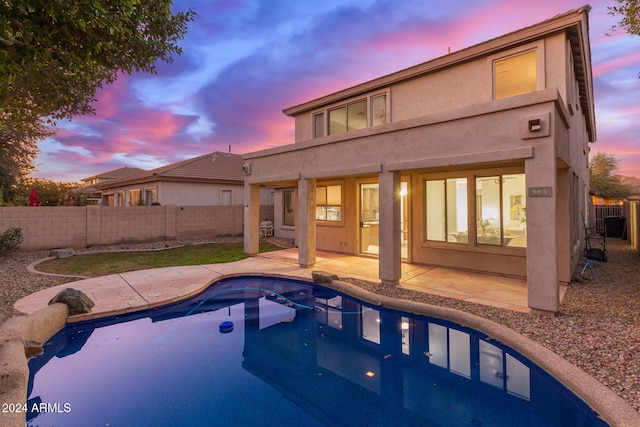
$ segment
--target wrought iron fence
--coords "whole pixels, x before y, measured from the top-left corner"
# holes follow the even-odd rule
[[[595,205],[595,211],[596,231],[601,234],[605,232],[605,217],[624,216],[623,205]]]

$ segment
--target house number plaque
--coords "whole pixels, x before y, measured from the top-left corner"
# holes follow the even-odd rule
[[[552,197],[553,193],[552,191],[552,187],[528,187],[528,196],[531,197]]]

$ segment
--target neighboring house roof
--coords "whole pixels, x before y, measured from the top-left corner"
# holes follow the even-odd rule
[[[136,174],[128,177],[95,185],[100,190],[157,181],[172,181],[244,184],[243,160],[241,155],[222,152],[214,152],[197,157]]]
[[[539,23],[438,58],[405,69],[292,107],[282,110],[286,115],[293,116],[348,98],[358,96],[406,80],[454,66],[465,62],[497,53],[515,46],[531,42],[553,34],[566,31],[571,42],[571,46],[575,61],[574,66],[580,94],[581,107],[587,121],[586,125],[591,143],[596,141],[594,103],[591,64],[591,54],[588,41],[588,13],[592,8],[587,5],[580,8],[574,9]]]
[[[125,166],[117,169],[84,178],[80,181],[86,183],[97,180],[97,184],[88,184],[82,187],[75,188],[71,191],[75,193],[89,194],[89,197],[98,198],[100,197],[100,190],[95,186],[99,183],[105,184],[105,183],[137,174],[144,171],[143,169]]]
[[[119,179],[131,176],[139,173],[144,171],[143,169],[132,167],[125,166],[125,167],[120,168],[88,177],[81,180],[84,182],[90,181],[96,179],[103,181],[113,179]]]

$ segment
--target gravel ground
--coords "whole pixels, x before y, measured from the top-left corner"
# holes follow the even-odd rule
[[[355,280],[350,281],[369,290],[390,296],[409,299],[458,309],[487,318],[511,328],[548,348],[582,369],[610,388],[640,412],[640,255],[629,247],[627,242],[609,238],[607,245],[609,260],[593,269],[591,281],[571,282],[557,317],[537,316],[474,304],[403,289],[384,287],[377,284]],[[28,272],[27,267],[30,263],[48,256],[48,251],[35,252],[18,252],[0,259],[0,322],[20,313],[13,309],[13,303],[24,296],[42,289],[69,282],[75,279],[41,275]],[[181,242],[163,242],[154,244],[124,245],[87,249],[86,252],[106,249],[113,250],[156,249],[181,245]]]

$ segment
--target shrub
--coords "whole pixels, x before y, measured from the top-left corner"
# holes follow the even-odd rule
[[[22,242],[23,241],[23,237],[21,228],[15,227],[6,230],[5,232],[0,235],[0,254],[4,254],[8,252],[17,250]]]

